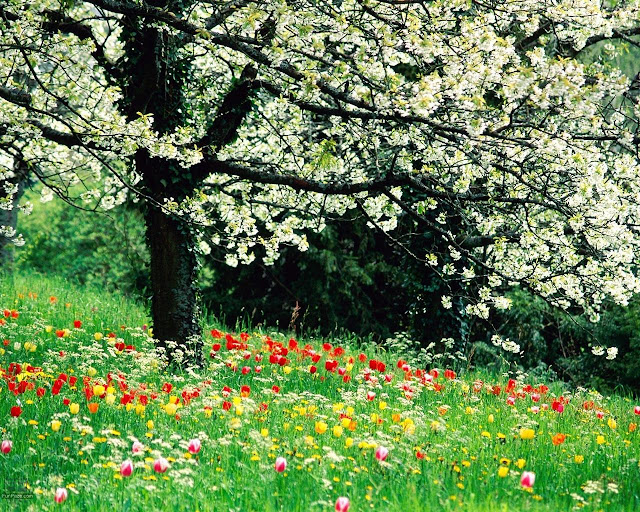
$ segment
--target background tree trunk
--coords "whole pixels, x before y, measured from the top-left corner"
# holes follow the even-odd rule
[[[28,175],[28,169],[23,161],[17,160],[14,166],[14,177],[10,178],[5,181],[0,181],[0,191],[4,192],[5,183],[9,183],[12,186],[17,184],[18,188],[17,193],[13,196],[12,207],[10,210],[0,209],[0,226],[6,226],[16,229],[18,221],[18,204],[24,192]],[[8,274],[12,273],[14,260],[14,245],[10,238],[4,236],[0,236],[0,268],[4,274]]]

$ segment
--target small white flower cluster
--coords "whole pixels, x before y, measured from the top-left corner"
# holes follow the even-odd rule
[[[499,347],[508,352],[516,354],[520,353],[521,349],[520,345],[508,339],[503,339],[499,334],[494,334],[491,338],[491,342],[494,346]]]
[[[605,350],[607,355],[605,359],[611,360],[615,359],[618,354],[618,347],[612,347],[606,348],[602,346],[593,346],[592,349],[592,353],[597,356],[601,356],[605,354]]]

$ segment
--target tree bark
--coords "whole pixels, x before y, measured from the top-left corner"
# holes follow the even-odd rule
[[[164,212],[159,208],[149,205],[145,215],[148,245],[150,250],[150,273],[152,293],[151,310],[153,321],[153,332],[157,347],[164,348],[169,361],[179,363],[183,361],[198,364],[202,362],[202,342],[198,319],[199,315],[197,281],[198,264],[194,248],[194,237],[181,220]]]
[[[199,319],[198,261],[195,250],[195,237],[188,222],[162,208],[164,198],[168,196],[166,185],[179,170],[166,160],[149,157],[145,150],[141,150],[136,156],[136,168],[145,178],[145,190],[154,199],[147,201],[144,209],[147,243],[150,255],[151,310],[153,334],[157,347],[164,349],[169,363],[201,365],[202,361],[202,340]],[[183,181],[181,184],[174,184],[171,188],[171,195],[175,200],[180,201],[192,193],[194,189]]]

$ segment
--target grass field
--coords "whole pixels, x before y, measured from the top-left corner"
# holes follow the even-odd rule
[[[356,347],[353,341],[294,340],[283,334],[267,332],[227,332],[221,325],[206,326],[207,368],[168,372],[154,353],[144,306],[96,290],[75,288],[54,278],[20,277],[0,284],[0,441],[4,441],[0,455],[0,510],[171,510],[200,511],[347,510],[419,510],[523,511],[528,510],[640,510],[640,444],[636,425],[640,420],[640,407],[628,396],[603,396],[592,390],[568,389],[560,383],[531,381],[526,375],[510,380],[508,375],[454,372],[447,368],[415,368],[411,356],[371,345]]]

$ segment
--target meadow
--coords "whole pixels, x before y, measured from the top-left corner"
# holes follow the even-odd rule
[[[459,510],[480,511],[597,510],[631,511],[640,509],[640,405],[631,396],[604,396],[595,391],[537,379],[522,373],[489,374],[460,367],[419,367],[414,354],[351,339],[300,339],[266,329],[231,331],[212,320],[204,328],[206,355],[205,368],[167,368],[155,351],[144,306],[96,288],[77,288],[54,278],[18,276],[0,283],[0,510],[97,510],[274,511]]]

